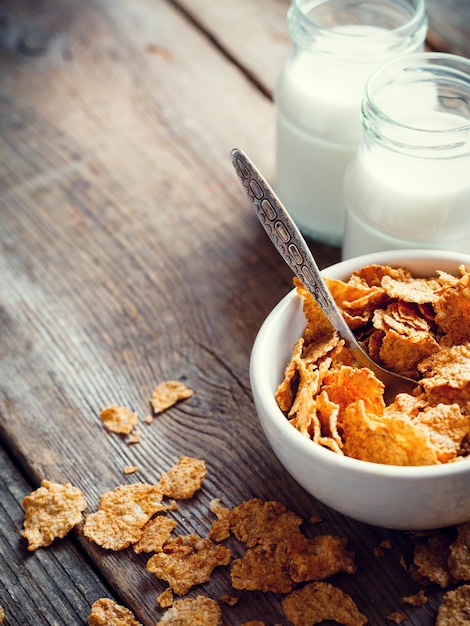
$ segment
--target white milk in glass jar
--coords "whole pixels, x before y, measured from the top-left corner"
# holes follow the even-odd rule
[[[427,17],[424,0],[293,0],[287,16],[292,47],[278,82],[275,94],[277,117],[276,175],[275,190],[303,233],[332,245],[342,245],[344,221],[343,181],[345,169],[356,149],[361,136],[360,107],[366,81],[376,68],[391,58],[421,49],[427,32]]]
[[[363,137],[355,156],[346,170],[344,185],[346,208],[346,225],[343,252],[344,259],[360,254],[398,248],[437,249],[464,252],[470,251],[470,60],[459,56],[436,53],[423,53],[404,56],[381,67],[367,82],[362,108]]]

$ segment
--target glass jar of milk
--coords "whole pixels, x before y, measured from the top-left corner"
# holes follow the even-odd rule
[[[276,192],[304,234],[334,245],[342,245],[344,218],[343,179],[346,166],[353,155],[361,136],[360,107],[366,81],[372,72],[390,58],[422,49],[427,31],[427,15],[424,0],[293,0],[288,12],[288,22],[292,45],[291,50],[279,79],[275,93],[277,117],[276,176],[275,186]]]
[[[363,138],[355,156],[348,167],[345,176],[346,227],[343,250],[344,258],[375,251],[403,248],[424,248],[466,252],[470,251],[470,60],[459,56],[437,53],[411,54],[388,63],[378,70],[367,83],[362,106]]]

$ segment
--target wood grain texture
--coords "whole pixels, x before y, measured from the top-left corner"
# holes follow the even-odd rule
[[[11,626],[22,626],[26,624],[41,624],[45,623],[68,624],[85,623],[92,603],[100,597],[112,597],[112,595],[90,566],[72,539],[57,540],[52,549],[41,549],[33,553],[27,551],[26,542],[20,535],[23,527],[23,498],[30,491],[29,487],[12,464],[4,450],[0,448],[0,603],[5,613],[5,623]]]
[[[470,39],[469,35],[470,15],[470,3],[466,0],[427,0],[427,4],[430,24],[429,26],[428,41],[432,48],[437,51],[441,51],[459,55],[470,58]]]
[[[87,604],[108,591],[132,609],[145,626],[154,624],[162,613],[154,599],[167,586],[145,571],[146,555],[107,552],[85,540],[79,528],[72,539],[30,556],[18,536],[21,497],[43,479],[72,482],[85,492],[91,511],[96,508],[101,493],[125,482],[154,482],[183,454],[206,459],[209,472],[202,491],[173,514],[178,523],[177,532],[207,534],[213,518],[207,506],[215,496],[231,507],[252,496],[280,500],[306,518],[318,513],[324,521],[305,530],[311,534],[327,532],[347,536],[357,554],[358,574],[335,577],[335,582],[351,593],[373,625],[385,624],[387,614],[402,607],[401,597],[418,590],[400,563],[402,553],[410,559],[411,539],[405,534],[371,528],[339,516],[306,494],[285,472],[268,447],[257,420],[249,386],[248,366],[252,342],[269,309],[291,288],[291,274],[258,223],[230,163],[229,152],[235,145],[245,150],[269,179],[274,162],[274,108],[269,96],[276,64],[267,54],[274,39],[281,55],[284,2],[275,2],[269,15],[264,2],[212,3],[206,0],[191,8],[163,0],[85,0],[67,5],[47,0],[39,20],[31,21],[32,2],[0,5],[3,46],[0,50],[0,119],[1,319],[2,337],[0,443],[14,466],[2,457],[7,496],[2,502],[1,558],[15,563],[24,578],[18,583],[16,570],[0,572],[7,593],[0,591],[0,603],[13,608],[16,584],[21,600],[33,584],[31,598],[7,624],[83,624]],[[164,379],[181,379],[195,390],[195,395],[147,424],[140,420],[141,443],[131,446],[120,436],[105,434],[98,411],[116,401],[146,416],[153,387]],[[278,595],[243,592],[236,607],[224,607],[224,624],[236,626],[249,619],[263,619],[269,624],[285,623]],[[209,583],[189,592],[214,597],[232,593],[228,568],[219,568]],[[440,592],[433,590],[428,605],[407,611],[414,626],[431,626]],[[339,250],[311,243],[321,268],[339,259]],[[380,560],[372,552],[383,539],[391,539],[393,548]],[[227,42],[230,26],[245,43],[234,52]],[[47,599],[40,603],[40,589],[50,598],[59,593],[60,608]],[[125,465],[138,465],[139,473],[125,476]],[[235,556],[241,548],[231,540]],[[29,612],[36,601],[39,612]],[[14,474],[17,466],[26,478]]]

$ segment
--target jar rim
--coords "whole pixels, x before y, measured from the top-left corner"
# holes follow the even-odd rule
[[[288,14],[291,19],[300,19],[303,24],[303,30],[308,29],[314,31],[330,32],[329,26],[328,28],[313,19],[309,14],[312,10],[331,1],[332,0],[291,0],[291,4],[289,9]],[[399,35],[403,32],[407,32],[417,30],[425,22],[427,28],[427,9],[425,0],[413,0],[415,5],[413,13],[410,12],[410,19],[401,24],[395,28],[389,29],[389,32]],[[335,31],[334,36],[339,38],[348,39],[356,39],[358,35],[348,32]],[[403,8],[403,3],[391,0],[391,4],[396,4]],[[379,33],[371,36],[379,39],[383,35]]]
[[[366,83],[361,109],[363,126],[376,139],[384,141],[396,149],[417,150],[429,149],[429,155],[438,158],[453,152],[461,156],[470,155],[470,59],[447,53],[430,52],[403,55],[384,64],[373,73]],[[448,123],[440,127],[426,125],[427,113],[445,113]],[[424,90],[430,82],[434,82],[435,89],[424,94],[424,100],[419,100],[417,91],[411,99],[409,90],[417,85]],[[409,120],[410,107],[405,110],[399,103],[404,101],[408,101],[419,104],[420,108],[413,111],[414,119],[423,120],[418,124]],[[431,109],[426,107],[436,106],[447,98],[456,109],[443,107]],[[444,94],[438,95],[437,86],[454,89],[449,97]],[[398,103],[398,112],[406,114],[404,120],[394,116],[393,102]],[[457,106],[463,101],[465,105],[464,116]],[[379,96],[389,105],[388,110],[380,100]],[[390,100],[386,98],[387,88],[390,92]],[[399,91],[399,86],[403,86],[403,92]]]

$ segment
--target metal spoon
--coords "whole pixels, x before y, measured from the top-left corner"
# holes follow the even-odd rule
[[[293,272],[302,282],[328,317],[331,323],[352,353],[359,365],[369,368],[385,385],[386,398],[393,400],[396,394],[402,392],[411,393],[419,383],[411,379],[385,369],[374,362],[358,343],[353,333],[347,324],[329,291],[320,271],[308,246],[298,228],[269,185],[248,157],[240,149],[232,149],[231,156],[233,165],[254,207],[261,222],[274,245]]]

